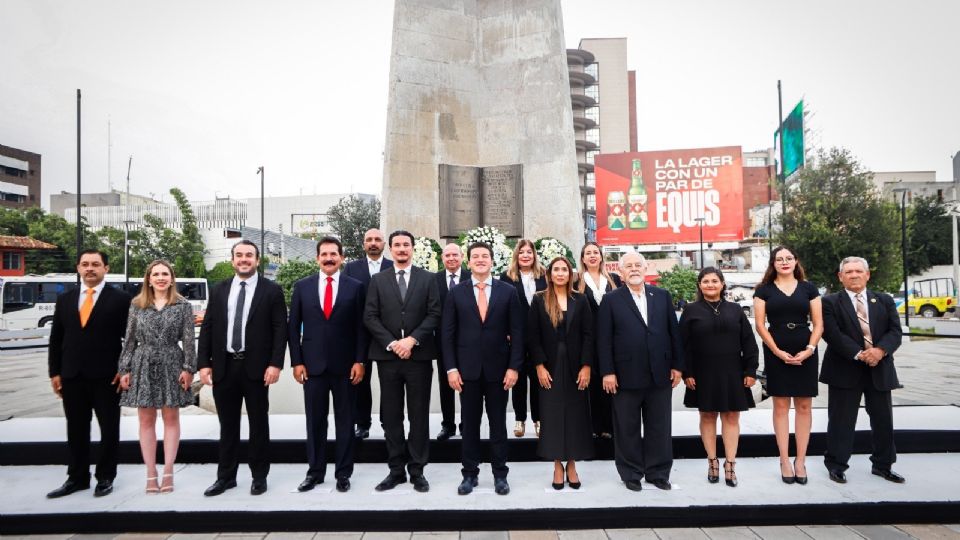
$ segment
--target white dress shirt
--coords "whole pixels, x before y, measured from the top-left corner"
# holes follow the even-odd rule
[[[641,292],[637,293],[632,290],[630,290],[631,295],[634,301],[640,312],[644,322],[649,323],[647,304],[645,286],[642,286],[640,291]]]
[[[532,303],[532,298],[536,291],[536,281],[533,272],[524,273],[520,272],[521,283],[523,287],[528,306]]]
[[[93,305],[94,307],[103,290],[106,283],[103,279],[98,285],[94,287],[93,300]],[[81,280],[80,294],[78,300],[78,311],[81,309],[86,298],[86,292],[88,288]]]
[[[369,273],[372,276],[381,271],[382,265],[383,257],[376,260],[371,259],[367,257]]]
[[[492,275],[488,275],[487,279],[482,282],[486,284],[485,292],[488,308],[492,297],[492,288],[493,279]],[[477,283],[481,283],[475,278],[471,277],[471,281],[473,285],[473,291],[475,299],[478,301],[479,297],[479,288],[476,287]]]
[[[242,350],[245,350],[245,343],[246,323],[249,317],[249,312],[258,281],[258,274],[254,273],[251,277],[244,280],[235,275],[231,283],[227,306],[227,351],[231,353],[243,352],[233,350],[232,343],[232,339],[237,299],[239,295],[241,282],[246,282],[244,303],[241,323],[242,325],[241,336]]]
[[[340,272],[339,270],[331,276],[327,276],[324,272],[319,272],[319,277],[318,292],[321,309],[324,305],[324,299],[327,282],[327,278],[329,277],[333,278],[332,284],[332,297],[331,308],[335,305],[337,296],[338,295]]]
[[[867,316],[867,320],[869,321],[869,301],[867,293],[867,289],[863,289],[861,292],[863,298],[863,302]],[[854,312],[856,313],[857,301],[857,293],[853,292],[849,290],[845,289],[854,308]]]
[[[584,283],[590,290],[595,300],[598,305],[601,303],[603,295],[605,294],[606,283],[602,288],[593,280],[592,276],[589,272],[585,271],[583,274]]]
[[[460,283],[459,275],[459,271],[452,272],[445,269],[446,276],[445,279],[445,284],[448,288],[448,290],[453,289],[450,285],[451,278],[453,280],[454,286]]]

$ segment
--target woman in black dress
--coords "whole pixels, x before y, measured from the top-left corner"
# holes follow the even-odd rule
[[[795,253],[787,247],[779,246],[771,252],[767,270],[754,295],[755,327],[764,344],[764,369],[767,379],[767,392],[773,399],[773,424],[780,457],[781,479],[788,484],[797,483],[802,485],[807,483],[805,460],[812,423],[811,402],[818,392],[818,360],[817,347],[823,332],[821,301],[818,290],[812,283],[805,281],[805,273]],[[789,457],[789,413],[792,400],[795,411],[795,435],[797,454],[792,466]]]
[[[581,250],[580,263],[582,270],[574,285],[574,290],[581,294],[585,295],[592,313],[595,317],[601,303],[603,295],[623,285],[621,278],[616,272],[608,272],[604,267],[602,253],[599,245],[595,242],[587,242]],[[612,438],[613,429],[612,420],[612,396],[602,390],[602,377],[597,377],[592,380],[589,391],[591,418],[594,436],[599,438],[608,439]]]
[[[537,256],[534,243],[528,239],[520,239],[517,243],[507,270],[500,276],[501,280],[515,287],[525,316],[530,308],[534,294],[546,288],[545,271]],[[537,396],[538,386],[535,369],[529,358],[525,358],[523,367],[517,382],[511,391],[512,404],[515,414],[514,436],[523,437],[525,433],[525,424],[527,417],[527,402],[529,393],[530,409],[536,435],[540,434],[540,420],[539,401]]]
[[[570,488],[578,489],[581,485],[575,461],[592,457],[593,449],[587,388],[591,378],[591,364],[594,350],[593,335],[594,328],[593,315],[584,296],[573,292],[570,281],[572,270],[570,263],[564,257],[556,257],[547,268],[547,289],[534,296],[528,315],[526,340],[531,360],[535,365],[540,387],[539,395],[541,418],[541,429],[537,455],[554,461],[553,488],[558,490],[564,488],[564,473]]]
[[[759,352],[749,321],[738,304],[724,301],[725,281],[721,270],[708,266],[699,272],[697,301],[686,306],[679,321],[686,363],[684,406],[700,410],[700,433],[708,460],[708,482],[715,483],[719,481],[719,464],[716,445],[716,423],[719,415],[725,458],[724,468],[726,485],[733,487],[737,485],[735,466],[739,435],[739,413],[755,406],[750,388],[755,383]]]

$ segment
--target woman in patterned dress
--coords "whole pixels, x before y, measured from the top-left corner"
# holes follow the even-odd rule
[[[180,440],[179,408],[193,404],[193,396],[190,390],[197,364],[194,343],[194,319],[191,304],[177,292],[174,272],[169,262],[156,259],[148,266],[140,293],[132,300],[124,344],[119,367],[121,376],[120,385],[124,392],[119,404],[138,408],[140,446],[147,473],[146,494],[168,493],[173,491],[173,467]],[[156,431],[157,409],[161,410],[163,420],[164,464],[162,481],[158,483],[156,468]]]

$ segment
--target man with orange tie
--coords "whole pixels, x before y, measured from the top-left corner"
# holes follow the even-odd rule
[[[100,454],[95,473],[97,481],[93,496],[100,497],[112,492],[117,469],[120,419],[118,363],[126,327],[131,297],[120,290],[106,285],[104,278],[109,269],[107,255],[97,250],[85,250],[79,254],[77,268],[83,286],[60,295],[56,302],[48,350],[48,369],[53,391],[62,399],[67,424],[68,464],[68,478],[62,486],[48,493],[47,498],[59,498],[90,487],[90,425],[92,413],[96,414],[100,431]]]

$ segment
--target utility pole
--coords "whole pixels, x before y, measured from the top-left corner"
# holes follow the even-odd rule
[[[81,206],[81,90],[77,89],[76,93],[77,135],[76,133],[77,149],[77,162],[76,211],[76,252],[78,258],[82,248],[83,241],[81,223],[82,225]],[[77,277],[78,288],[80,284],[80,276],[78,272]]]

